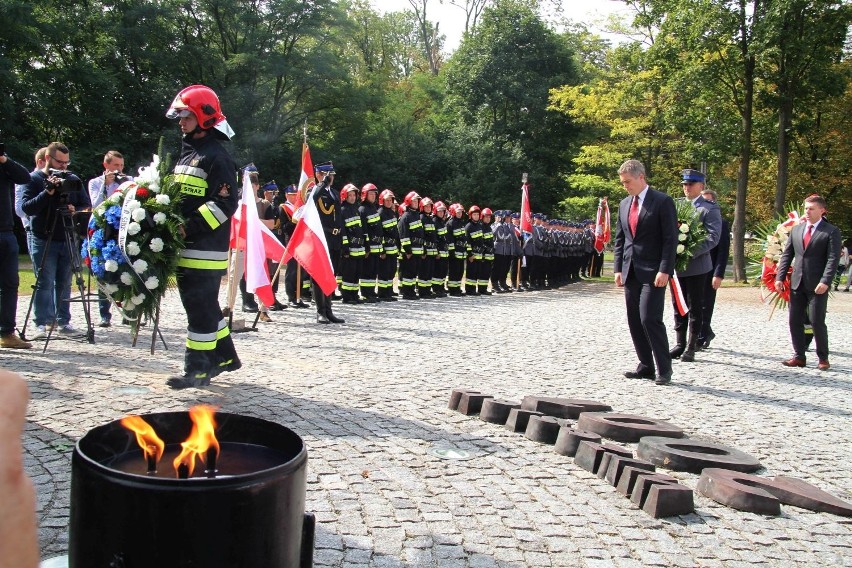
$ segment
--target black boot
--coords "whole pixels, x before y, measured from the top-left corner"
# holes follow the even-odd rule
[[[345,323],[345,320],[341,318],[335,316],[332,311],[332,303],[327,301],[326,304],[324,313],[326,317],[329,322],[334,323],[340,324]]]

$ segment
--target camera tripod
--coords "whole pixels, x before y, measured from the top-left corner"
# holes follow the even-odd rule
[[[25,333],[44,272],[44,266],[49,254],[51,247],[57,245],[52,238],[56,225],[57,219],[61,219],[64,238],[64,246],[67,248],[73,280],[80,294],[79,298],[61,298],[61,291],[54,283],[54,316],[51,324],[48,328],[43,353],[46,351],[57,323],[61,302],[82,303],[86,327],[83,337],[89,344],[94,344],[95,331],[91,321],[90,302],[89,295],[84,280],[82,259],[80,253],[80,243],[73,214],[67,211],[64,205],[57,208],[49,230],[46,244],[36,276],[36,280],[24,323],[24,327],[19,334],[21,339],[26,340]]]

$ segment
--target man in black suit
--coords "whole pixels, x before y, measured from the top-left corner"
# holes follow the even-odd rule
[[[711,277],[706,280],[705,287],[704,306],[701,332],[698,339],[698,348],[703,349],[709,347],[710,343],[715,337],[711,324],[717,292],[725,275],[729,257],[730,243],[730,224],[723,216],[718,244],[710,252],[713,267]],[[718,199],[715,191],[706,188],[701,192],[705,200],[717,203]]]
[[[638,160],[628,160],[619,169],[620,181],[629,196],[620,202],[614,249],[614,275],[616,285],[625,289],[628,324],[639,364],[635,372],[629,371],[624,373],[627,378],[654,378],[656,365],[656,384],[665,385],[671,381],[672,371],[667,334],[663,319],[666,286],[674,270],[677,244],[677,218],[674,202],[670,196],[650,188],[645,179],[645,167]]]
[[[809,317],[816,343],[816,350],[819,360],[818,369],[827,371],[830,367],[827,328],[825,322],[828,294],[840,254],[841,241],[839,229],[822,218],[826,209],[825,199],[818,195],[811,195],[804,200],[804,216],[807,222],[796,225],[792,230],[777,267],[776,287],[780,292],[785,289],[785,277],[792,263],[793,267],[790,284],[789,324],[794,356],[781,364],[790,367],[804,367],[806,363],[805,353],[807,346],[804,330],[805,316]]]

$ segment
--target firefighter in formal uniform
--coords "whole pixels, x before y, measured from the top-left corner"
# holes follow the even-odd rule
[[[341,254],[343,226],[339,198],[332,188],[335,172],[332,162],[326,162],[315,165],[315,172],[316,186],[313,191],[312,198],[316,204],[333,267],[335,275],[339,275],[339,267]],[[325,295],[319,285],[314,282],[312,293],[317,312],[317,323],[325,324],[332,323],[345,323],[344,319],[334,316],[332,309],[332,295]]]
[[[474,296],[479,294],[479,288],[478,284],[481,276],[481,268],[483,265],[482,234],[482,225],[480,220],[481,214],[481,208],[476,205],[472,205],[468,211],[468,216],[469,220],[465,227],[467,243],[467,263],[465,277],[465,291],[468,296]]]
[[[226,320],[222,316],[218,298],[221,280],[227,269],[231,218],[238,207],[236,165],[219,141],[231,139],[234,134],[221,110],[218,97],[208,86],[194,85],[180,91],[167,111],[167,118],[178,119],[183,136],[181,153],[174,170],[174,180],[181,185],[180,211],[185,221],[180,230],[186,242],[178,260],[177,283],[179,294],[187,316],[187,336],[183,375],[167,380],[169,387],[178,389],[208,385],[213,377],[225,371],[233,371],[241,367]]]
[[[400,258],[399,273],[402,298],[409,300],[419,300],[417,293],[418,270],[425,251],[424,231],[419,208],[421,197],[413,190],[406,195],[401,206],[403,210],[397,224],[399,232],[401,254]]]
[[[382,229],[382,250],[379,254],[378,271],[378,298],[383,301],[397,301],[397,295],[394,291],[393,284],[397,270],[399,247],[398,219],[396,209],[395,197],[391,189],[384,189],[380,195],[380,222]]]
[[[477,290],[480,295],[492,295],[488,288],[494,262],[494,238],[492,226],[493,217],[493,213],[491,209],[486,207],[482,210],[481,217],[482,236],[480,244],[483,257],[477,284]]]
[[[436,242],[438,253],[435,263],[432,279],[432,293],[437,297],[446,297],[447,293],[445,286],[445,282],[448,272],[448,264],[449,254],[447,242],[447,230],[446,225],[448,218],[446,205],[441,201],[434,203],[434,210],[433,221],[436,233]]]
[[[359,278],[360,294],[367,303],[373,303],[379,301],[377,295],[377,286],[379,274],[379,266],[380,256],[383,251],[382,243],[383,237],[380,208],[378,201],[378,187],[372,183],[367,183],[361,189],[361,203],[359,207],[359,212],[366,239],[366,254],[361,266]]]
[[[430,299],[436,297],[432,292],[432,280],[435,266],[435,262],[438,257],[437,238],[437,234],[433,214],[434,205],[432,199],[428,197],[423,197],[420,202],[420,216],[424,233],[424,254],[420,262],[418,273],[418,280],[417,291],[419,296],[424,299]]]
[[[467,243],[466,224],[463,218],[464,212],[463,206],[459,203],[454,203],[448,208],[451,216],[446,225],[447,232],[446,237],[449,256],[447,283],[449,296],[463,296],[462,285],[462,279],[465,269],[465,261],[467,257]]]
[[[341,271],[343,303],[359,304],[364,302],[359,298],[359,279],[366,250],[366,241],[357,201],[359,191],[356,185],[349,183],[341,191],[341,213],[343,224],[340,273]]]
[[[298,187],[292,183],[285,188],[285,201],[280,204],[278,211],[278,220],[274,231],[283,245],[287,246],[295,229],[297,220],[295,217],[298,194]],[[290,258],[287,262],[284,272],[284,286],[289,306],[295,308],[305,308],[309,307],[296,293],[299,277],[304,281],[308,276],[304,270],[300,270],[296,258]]]

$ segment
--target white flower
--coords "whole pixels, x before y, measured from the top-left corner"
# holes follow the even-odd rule
[[[104,214],[106,210],[106,202],[104,202],[98,206],[95,210],[95,211],[99,216],[103,217]]]
[[[147,289],[151,290],[156,289],[159,285],[159,281],[157,277],[153,276],[151,276],[145,281],[145,285]]]
[[[167,218],[166,214],[161,212],[159,212],[155,214],[153,218],[156,224],[164,224]]]
[[[113,204],[117,204],[120,203],[123,197],[121,193],[120,192],[116,192],[111,195],[107,201],[108,201]]]
[[[129,272],[123,272],[120,276],[120,280],[123,284],[127,285],[131,285],[133,282],[133,278]]]
[[[138,234],[141,230],[141,226],[137,223],[136,222],[132,222],[128,224],[127,229],[127,233],[130,235],[134,235]]]
[[[155,238],[150,241],[149,247],[153,252],[157,253],[162,251],[164,247],[164,241],[160,238]]]
[[[106,292],[111,295],[118,291],[119,289],[118,285],[112,284],[106,284],[104,287]]]
[[[132,299],[127,299],[122,302],[122,307],[125,312],[129,312],[133,310],[136,306]]]
[[[131,216],[134,221],[140,222],[144,220],[146,216],[146,212],[145,209],[140,207],[132,211]]]
[[[682,254],[685,250],[685,246],[681,244],[678,244],[677,247],[677,254]]]
[[[133,262],[132,266],[134,270],[137,274],[141,274],[145,272],[148,268],[148,264],[145,260],[141,259],[137,259],[137,260]]]
[[[688,223],[684,223],[680,225],[679,229],[681,233],[688,233],[690,229]]]
[[[159,176],[158,172],[160,160],[158,155],[153,155],[153,160],[149,166],[144,166],[139,168],[139,175],[135,179],[136,182],[146,187],[150,190],[156,192],[158,191]]]
[[[131,298],[131,300],[134,304],[139,305],[140,305],[144,302],[145,298],[145,294],[141,293]]]
[[[135,199],[130,199],[124,204],[124,208],[131,212],[139,208],[141,205],[139,201]]]
[[[160,194],[155,197],[156,203],[157,203],[164,206],[169,205],[170,201],[170,199],[168,195]]]
[[[114,260],[111,259],[104,262],[104,269],[109,272],[116,272],[118,269],[118,263]]]
[[[678,235],[678,240],[681,242],[683,242],[687,240],[687,235],[683,233],[682,233]]]
[[[140,254],[141,249],[138,243],[134,241],[129,241],[126,245],[126,251],[128,255],[132,256],[136,256]]]

